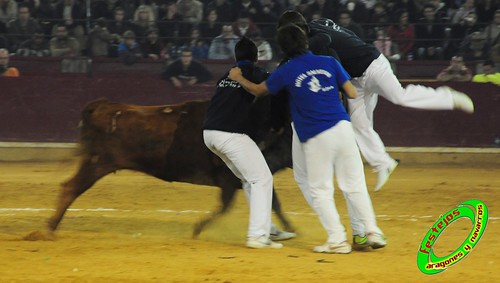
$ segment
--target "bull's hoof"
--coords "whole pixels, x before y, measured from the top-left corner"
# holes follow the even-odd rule
[[[50,232],[34,231],[23,237],[23,240],[28,241],[52,241],[56,240],[54,233]]]
[[[199,224],[195,224],[193,231],[192,236],[193,239],[197,239],[202,230],[202,226]]]

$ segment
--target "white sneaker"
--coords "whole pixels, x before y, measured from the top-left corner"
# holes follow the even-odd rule
[[[368,245],[374,249],[377,249],[385,247],[387,244],[387,242],[385,237],[383,234],[375,233],[367,233],[368,243]]]
[[[333,244],[327,243],[323,245],[314,247],[313,251],[317,253],[321,253],[340,254],[347,254],[351,252],[352,248],[350,244],[346,241],[345,241],[338,244]]]
[[[442,88],[446,88],[449,91],[451,92],[453,100],[454,108],[460,110],[469,114],[473,114],[474,112],[474,105],[472,101],[469,96],[464,93],[455,90],[449,87],[445,86]]]
[[[261,236],[259,237],[252,237],[247,239],[246,246],[249,248],[259,249],[266,248],[271,248],[278,249],[283,247],[283,244],[274,242],[269,239],[269,238],[265,236]]]
[[[296,233],[292,232],[283,231],[279,230],[274,230],[276,231],[272,231],[269,238],[273,241],[282,241],[291,239],[296,237]]]
[[[391,164],[387,167],[381,169],[376,173],[378,174],[377,179],[377,183],[374,189],[375,192],[379,191],[386,183],[388,180],[390,176],[396,168],[398,166],[399,162],[395,160],[393,160],[392,164]]]

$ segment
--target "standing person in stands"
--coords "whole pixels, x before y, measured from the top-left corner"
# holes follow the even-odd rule
[[[283,89],[290,93],[290,110],[294,131],[294,147],[292,151],[294,170],[307,170],[308,187],[300,187],[306,199],[317,214],[328,236],[326,244],[314,247],[313,251],[320,253],[337,253],[342,254],[351,253],[352,246],[347,242],[345,228],[341,223],[334,201],[334,174],[340,188],[351,202],[366,230],[368,244],[374,248],[383,248],[386,244],[385,236],[377,225],[371,201],[366,186],[363,165],[348,115],[342,105],[339,95],[341,88],[351,98],[357,97],[356,90],[349,80],[350,78],[338,61],[330,57],[313,55],[308,49],[308,40],[304,30],[293,24],[283,26],[278,29],[277,40],[281,50],[290,59],[274,71],[266,81],[256,84],[245,78],[240,68],[233,68],[229,74],[229,78],[236,81],[246,90],[257,97],[267,94],[277,94]],[[299,159],[302,163],[300,169],[295,167]]]
[[[356,88],[359,95],[357,98],[348,100],[350,114],[356,136],[356,140],[363,156],[371,166],[376,169],[378,180],[373,190],[377,191],[386,183],[398,164],[385,150],[385,147],[380,137],[373,128],[373,114],[379,94],[394,104],[418,109],[437,110],[450,110],[454,109],[461,110],[467,113],[473,113],[474,109],[473,103],[467,95],[447,87],[442,87],[435,89],[419,85],[410,85],[403,87],[392,71],[389,61],[371,44],[366,43],[352,32],[338,25],[330,19],[321,19],[307,23],[302,14],[290,10],[283,13],[278,23],[278,28],[287,24],[295,23],[308,33],[309,39],[309,47],[312,53],[330,55],[338,59],[352,78],[352,83]],[[305,180],[306,176],[304,172],[295,177]]]
[[[9,53],[7,49],[1,47],[0,52],[0,76],[3,77],[19,77],[20,75],[19,71],[17,68],[13,67],[9,67]]]

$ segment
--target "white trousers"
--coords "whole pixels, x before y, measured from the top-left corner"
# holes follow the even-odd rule
[[[373,113],[377,103],[377,93],[392,103],[406,107],[430,110],[453,110],[453,100],[450,91],[445,88],[439,88],[435,89],[419,85],[407,85],[404,89],[393,72],[389,62],[384,55],[380,55],[377,59],[373,61],[361,77],[353,78],[351,81],[356,88],[358,93],[358,98],[348,100],[349,106],[349,110],[358,145],[363,156],[368,163],[377,170],[383,169],[393,162],[391,157],[386,153],[384,145],[380,137],[373,128]]]
[[[334,176],[336,176],[337,182],[346,199],[350,217],[353,234],[364,235],[369,232],[382,233],[376,224],[375,213],[367,190],[362,160],[356,143],[351,123],[347,121],[340,121],[337,125],[319,134],[303,143],[300,142],[294,129],[292,147],[294,177],[304,196],[309,205],[314,209],[327,233],[328,237],[327,243],[337,244],[346,240],[346,234],[344,226],[340,222],[339,215],[334,202]]]
[[[251,138],[244,134],[234,133],[212,130],[204,130],[203,135],[206,146],[223,160],[228,167],[242,182],[242,186],[247,196],[249,204],[249,220],[248,237],[252,237],[269,236],[271,225],[272,193],[273,183],[273,178],[270,170],[259,148]]]

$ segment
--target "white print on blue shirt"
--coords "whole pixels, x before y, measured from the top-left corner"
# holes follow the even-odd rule
[[[334,89],[334,86],[323,86],[321,85],[319,80],[314,76],[317,75],[324,75],[328,78],[329,78],[333,77],[331,73],[325,70],[321,69],[313,69],[315,70],[310,70],[305,73],[306,74],[303,73],[298,76],[295,81],[295,87],[299,87],[298,88],[302,87],[302,85],[303,81],[307,79],[309,77],[311,77],[309,82],[307,83],[309,87],[309,90],[316,93],[320,91],[326,92],[331,90]]]
[[[219,82],[218,87],[224,88],[225,87],[239,88],[241,87],[239,83],[230,79],[226,78],[224,78]]]

